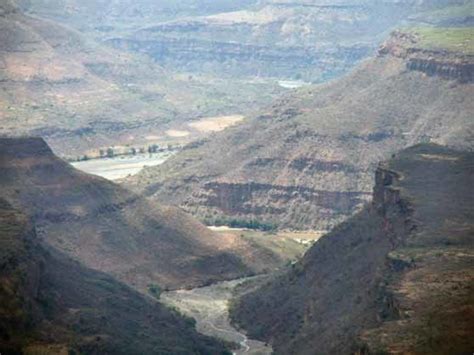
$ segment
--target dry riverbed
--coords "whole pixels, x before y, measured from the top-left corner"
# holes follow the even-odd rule
[[[268,355],[272,353],[271,347],[260,341],[248,338],[244,332],[233,327],[229,319],[229,304],[236,293],[240,294],[256,287],[267,279],[268,275],[259,276],[217,283],[210,286],[186,290],[180,290],[162,293],[160,300],[168,305],[177,309],[182,313],[196,320],[196,328],[201,333],[227,341],[233,342],[240,345],[239,349],[234,350],[234,354]],[[210,226],[209,228],[215,232],[223,235],[234,234],[259,248],[266,249],[280,258],[282,267],[301,258],[305,251],[323,235],[325,231],[309,231],[305,232],[279,231],[274,233],[238,228],[231,228],[224,226]]]
[[[239,344],[240,348],[232,352],[237,355],[245,354],[254,355],[268,355],[272,353],[272,348],[261,341],[250,339],[243,332],[236,329],[230,324],[229,317],[229,303],[233,296],[233,292],[236,287],[249,280],[257,282],[261,277],[257,277],[251,278],[244,278],[236,280],[217,283],[210,286],[192,289],[193,290],[180,290],[169,292],[164,292],[160,298],[163,303],[176,308],[184,314],[196,320],[196,328],[200,333],[218,338]]]

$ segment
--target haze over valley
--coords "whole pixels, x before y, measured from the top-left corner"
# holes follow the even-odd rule
[[[52,355],[61,354],[274,354],[280,355],[471,354],[474,350],[474,194],[474,2],[470,0],[155,0],[4,0],[0,2],[0,354]]]

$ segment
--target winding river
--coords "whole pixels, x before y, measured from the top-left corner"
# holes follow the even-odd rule
[[[233,354],[238,355],[246,354],[249,355],[268,355],[272,353],[272,348],[261,341],[250,339],[242,332],[232,326],[229,319],[229,303],[233,295],[233,292],[236,287],[246,281],[254,278],[244,278],[236,280],[221,282],[205,287],[197,288],[190,290],[180,290],[162,293],[160,300],[164,303],[176,308],[185,315],[196,319],[196,328],[200,333],[236,343],[240,345],[239,349],[234,350]]]

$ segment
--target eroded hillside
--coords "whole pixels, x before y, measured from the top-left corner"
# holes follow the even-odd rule
[[[305,88],[285,97],[255,117],[212,138],[188,146],[179,154],[161,166],[147,169],[125,182],[155,200],[176,204],[208,223],[257,220],[262,223],[276,224],[284,228],[313,229],[326,229],[351,215],[369,199],[376,164],[400,149],[421,142],[431,141],[456,147],[472,149],[473,125],[472,119],[474,87],[472,83],[472,67],[474,63],[472,52],[463,48],[472,48],[472,27],[457,29],[444,29],[443,36],[452,34],[449,47],[442,41],[434,48],[429,41],[436,29],[413,29],[395,33],[379,50],[376,57],[366,61],[346,77],[322,85]]]
[[[90,267],[110,274],[144,292],[152,285],[172,289],[202,285],[221,280],[231,279],[261,271],[266,268],[278,266],[281,262],[274,254],[259,249],[233,234],[217,235],[178,209],[161,207],[151,203],[131,192],[107,180],[80,172],[54,155],[44,141],[38,138],[0,138],[0,193],[9,203],[25,211],[32,218],[40,237],[50,245]]]
[[[257,290],[243,296],[233,307],[233,320],[249,331],[249,335],[270,342],[277,354],[341,354],[345,353],[366,354],[394,353],[431,354],[455,354],[468,353],[474,347],[472,326],[474,301],[472,296],[474,284],[473,261],[474,206],[471,186],[474,172],[474,153],[457,152],[437,145],[419,145],[403,151],[377,169],[373,201],[371,205],[333,230],[314,245],[300,262],[294,265],[290,271]]]

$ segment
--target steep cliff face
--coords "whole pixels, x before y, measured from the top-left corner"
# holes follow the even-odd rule
[[[163,352],[174,353],[226,354],[223,344],[198,334],[189,319],[184,319],[155,301],[147,299],[135,291],[106,275],[87,269],[61,254],[42,245],[26,215],[14,209],[5,200],[0,199],[0,349],[3,354],[56,354],[79,353],[97,354],[101,353],[134,354]]]
[[[231,42],[216,42],[209,39],[183,38],[179,35],[175,38],[157,38],[140,34],[131,39],[113,38],[105,42],[123,50],[135,51],[149,55],[161,65],[169,69],[195,73],[218,75],[228,78],[265,77],[281,79],[294,79],[318,82],[327,80],[340,75],[348,70],[357,62],[368,55],[373,48],[368,45],[355,44],[351,46],[340,46],[334,47],[327,45],[323,48],[296,46],[286,46],[276,47],[272,45]],[[222,29],[212,29],[217,32]]]
[[[80,172],[54,155],[44,141],[38,138],[4,138],[0,140],[1,195],[14,206],[25,210],[34,222],[39,234],[48,244],[82,262],[89,267],[107,272],[141,290],[146,290],[149,284],[156,283],[162,287],[177,288],[196,286],[224,279],[230,279],[260,271],[262,266],[255,266],[252,260],[260,258],[260,252],[235,235],[219,236],[177,209],[155,206],[133,193],[104,179]]]
[[[420,145],[403,151],[377,170],[372,204],[318,241],[292,269],[257,290],[242,297],[233,308],[233,319],[253,335],[270,342],[277,354],[351,353],[360,354],[399,353],[463,353],[472,348],[472,290],[474,282],[472,246],[473,214],[472,192],[469,186],[473,176],[474,158],[473,153],[461,153],[433,145]]]
[[[409,55],[406,51],[405,38],[411,42],[418,38],[396,33],[380,50],[376,58],[368,60],[347,76],[323,85],[308,87],[286,96],[244,123],[195,145],[191,145],[160,167],[148,168],[125,182],[155,200],[179,205],[204,221],[227,218],[246,220],[255,219],[285,228],[314,229],[327,229],[354,213],[369,197],[377,162],[402,148],[421,142],[431,141],[456,147],[472,149],[473,125],[470,113],[474,110],[471,98],[474,90],[469,74],[464,75],[464,70],[436,70],[430,75],[411,67],[410,61],[418,52]],[[452,62],[472,63],[472,58],[462,52],[450,51],[449,56]],[[426,48],[424,42],[410,44],[411,48]],[[444,56],[433,55],[433,60],[443,60]],[[457,39],[460,45],[465,39]]]

